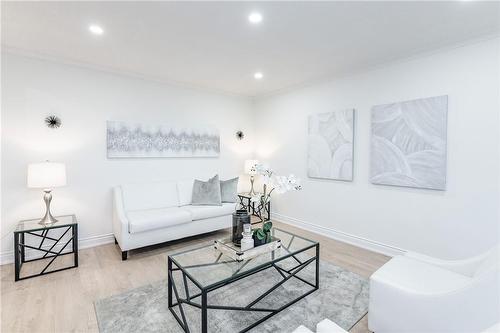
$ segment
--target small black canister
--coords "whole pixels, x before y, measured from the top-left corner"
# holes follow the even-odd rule
[[[250,224],[250,216],[246,210],[236,210],[236,212],[232,214],[232,242],[237,245],[240,245],[242,237],[243,228],[243,224],[247,223]]]

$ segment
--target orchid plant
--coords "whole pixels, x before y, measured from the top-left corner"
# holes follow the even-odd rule
[[[272,192],[275,192],[279,194],[285,193],[289,191],[297,191],[302,189],[300,183],[300,179],[296,178],[292,173],[288,176],[282,176],[274,175],[274,171],[268,166],[264,164],[256,164],[252,169],[252,171],[261,176],[263,183],[263,193],[253,196],[251,199],[252,202],[257,202],[259,205],[259,212],[262,213],[263,209],[265,214],[267,209],[267,203],[270,201]],[[263,214],[258,214],[262,216]]]

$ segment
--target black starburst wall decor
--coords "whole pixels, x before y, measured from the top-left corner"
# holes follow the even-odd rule
[[[54,115],[50,115],[45,118],[45,124],[50,128],[51,128],[55,129],[60,127],[61,125],[61,119],[58,117]]]
[[[244,138],[244,134],[241,130],[236,132],[236,137],[238,140],[242,140]]]

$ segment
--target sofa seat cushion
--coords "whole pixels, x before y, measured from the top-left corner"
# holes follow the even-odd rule
[[[374,282],[380,282],[387,285],[395,286],[408,292],[421,293],[433,293],[454,290],[460,288],[469,283],[471,279],[468,277],[415,259],[397,255],[375,272],[370,278]]]
[[[182,209],[189,211],[192,215],[192,220],[198,220],[227,215],[232,214],[235,210],[236,206],[235,203],[224,203],[220,206],[193,205],[183,206]]]
[[[187,210],[176,207],[169,208],[153,209],[143,210],[139,210],[127,212],[127,216],[129,223],[129,233],[137,233],[150,230],[163,228],[185,223],[192,221],[192,214]]]

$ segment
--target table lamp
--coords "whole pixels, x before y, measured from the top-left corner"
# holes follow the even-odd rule
[[[250,191],[247,195],[254,196],[256,195],[256,192],[254,190],[254,177],[257,173],[254,167],[260,162],[257,160],[246,160],[245,163],[245,173],[249,175],[250,175],[251,190]]]
[[[41,163],[33,163],[28,165],[27,184],[28,188],[42,188],[45,193],[43,198],[46,206],[46,211],[44,217],[38,222],[41,224],[50,224],[58,221],[52,215],[50,211],[50,205],[52,198],[51,190],[55,187],[66,186],[66,171],[65,164],[46,161]]]

